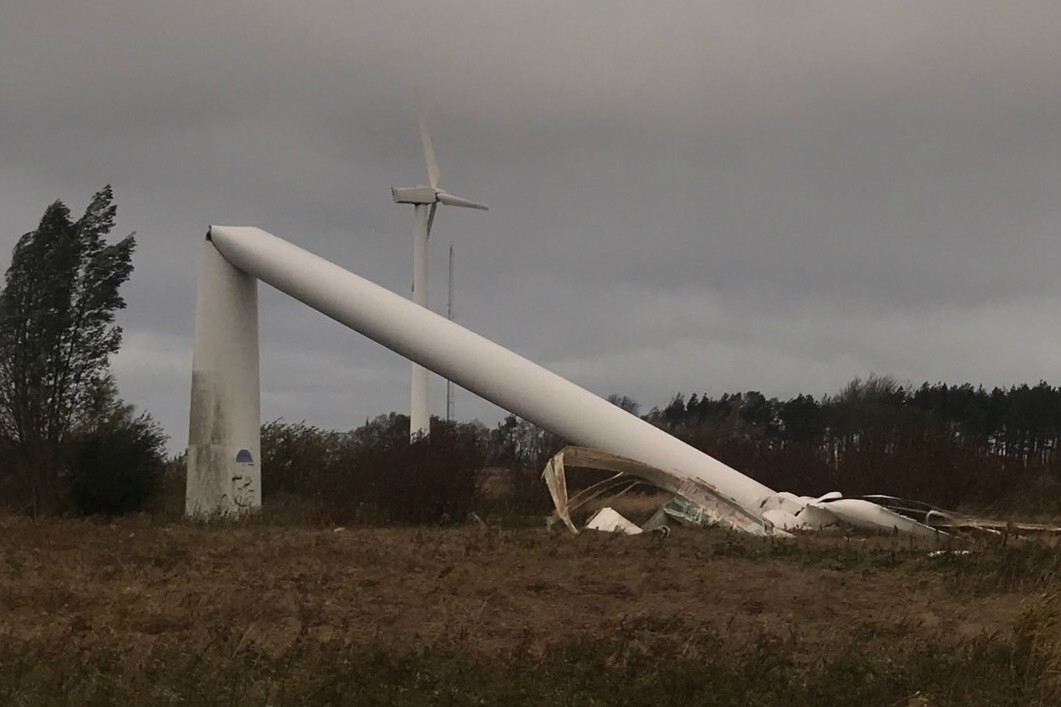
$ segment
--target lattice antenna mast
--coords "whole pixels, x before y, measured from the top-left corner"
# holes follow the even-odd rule
[[[454,247],[452,241],[449,245],[448,274],[448,294],[447,317],[449,321],[454,321],[453,303],[454,295]],[[455,419],[454,410],[454,395],[453,382],[447,378],[446,383],[446,411],[447,421],[451,422]]]

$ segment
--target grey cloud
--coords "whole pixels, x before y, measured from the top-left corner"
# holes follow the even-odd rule
[[[432,238],[432,302],[444,303],[446,244],[456,243],[458,321],[602,393],[625,392],[651,407],[677,391],[759,388],[768,394],[827,392],[868,371],[908,378],[1008,384],[1048,377],[1060,346],[1048,325],[1061,290],[1053,271],[1061,253],[1056,185],[1061,182],[1061,6],[1051,2],[738,3],[562,2],[315,2],[284,6],[248,1],[147,4],[118,0],[75,4],[45,0],[0,8],[0,265],[50,201],[62,197],[76,212],[104,182],[116,185],[120,231],[140,234],[135,273],[127,288],[126,347],[115,363],[124,396],[159,416],[179,449],[184,433],[197,258],[208,223],[261,225],[400,293],[409,290],[412,215],[391,203],[387,187],[424,181],[411,94],[416,85],[424,95],[446,187],[492,206],[488,214],[443,210]],[[407,404],[408,363],[262,287],[263,413],[340,429]],[[461,392],[458,414],[491,418],[499,412]]]

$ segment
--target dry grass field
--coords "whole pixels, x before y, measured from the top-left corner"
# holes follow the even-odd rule
[[[267,518],[240,524],[194,525],[139,518],[108,523],[0,518],[0,705],[473,705],[1021,705],[1061,705],[1061,547],[1016,540],[930,558],[929,548],[900,537],[811,537],[790,541],[750,539],[718,531],[679,531],[666,538],[554,534],[538,528],[318,528],[270,524]]]

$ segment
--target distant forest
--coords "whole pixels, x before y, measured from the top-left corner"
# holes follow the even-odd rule
[[[920,499],[944,505],[998,505],[1054,511],[1061,507],[1061,459],[1057,453],[1061,429],[1061,389],[1045,383],[988,389],[970,385],[924,384],[916,388],[901,385],[889,377],[873,377],[851,381],[839,394],[816,399],[805,394],[783,401],[752,391],[712,397],[704,395],[676,395],[664,408],[651,410],[645,418],[715,457],[775,488],[810,494],[839,490],[847,495],[881,493]]]
[[[819,398],[803,394],[783,401],[754,391],[725,394],[716,398],[704,394],[676,395],[665,407],[652,409],[640,417],[775,489],[810,495],[839,491],[846,495],[885,494],[922,500],[949,508],[1030,515],[1061,513],[1061,460],[1056,452],[1061,431],[1061,389],[1043,383],[987,390],[969,385],[926,384],[914,389],[883,376],[852,380],[840,393]],[[347,519],[354,508],[384,509],[386,518],[418,522],[444,516],[457,518],[472,510],[491,510],[485,499],[477,497],[474,469],[491,468],[491,478],[508,478],[513,485],[511,497],[499,513],[547,514],[552,505],[540,476],[543,466],[566,442],[511,414],[491,429],[479,422],[433,421],[431,438],[409,445],[407,415],[384,414],[349,432],[332,432],[280,420],[263,425],[263,490],[267,499],[277,494],[313,500],[330,520]],[[638,402],[615,394],[608,400],[634,414],[640,414]],[[568,483],[587,483],[595,477],[574,473]],[[416,518],[404,518],[415,509]]]

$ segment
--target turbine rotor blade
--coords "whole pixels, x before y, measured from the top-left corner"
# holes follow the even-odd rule
[[[429,239],[438,204],[438,202],[430,204],[426,228],[427,236]]]
[[[428,174],[430,186],[437,189],[440,176],[438,165],[426,124],[426,121],[422,112],[419,114],[419,128]]]
[[[481,210],[488,211],[488,207],[450,194],[445,192],[439,191],[437,195],[437,201],[445,205],[476,209]]]

